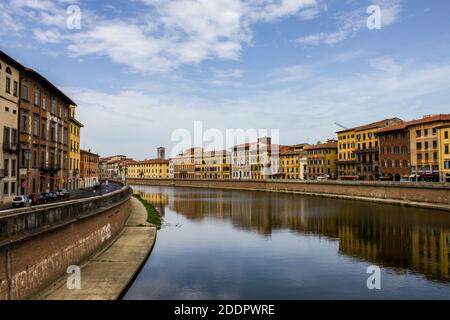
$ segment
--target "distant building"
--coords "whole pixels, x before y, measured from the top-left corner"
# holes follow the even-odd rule
[[[214,180],[231,179],[231,153],[224,150],[220,151],[213,151],[203,152],[201,158],[195,158],[195,175],[196,179],[209,179]]]
[[[335,140],[329,140],[325,143],[319,143],[315,145],[307,146],[305,149],[307,153],[307,176],[308,180],[315,180],[320,177],[330,179],[337,179],[337,165],[336,167],[338,148],[338,142]]]
[[[234,146],[232,150],[232,179],[247,180],[251,179],[250,156],[250,143],[246,143]]]
[[[80,150],[80,173],[81,185],[80,187],[84,188],[88,188],[93,186],[100,180],[99,171],[99,155],[95,154],[90,151]]]
[[[166,149],[163,147],[158,147],[157,150],[157,159],[164,160],[165,158]]]
[[[133,159],[129,158],[124,155],[116,155],[114,156],[104,157],[100,159],[99,163],[100,175],[100,179],[104,180],[105,179],[118,179],[120,180],[124,179],[125,173],[125,168],[127,167],[128,163],[134,161]]]
[[[75,190],[79,189],[81,181],[80,172],[80,134],[81,128],[84,128],[83,124],[76,120],[76,106],[72,105],[69,108],[69,152],[68,167],[69,171],[68,178],[68,190]]]
[[[438,127],[438,140],[440,159],[439,158],[440,174],[440,178],[441,182],[450,182],[450,123],[442,126]]]
[[[202,157],[203,149],[201,148],[191,148],[173,158],[174,176],[175,179],[195,179],[195,163],[196,159],[200,159]]]
[[[338,132],[338,175],[340,179],[345,180],[349,179],[378,180],[380,175],[379,164],[379,143],[377,135],[378,129],[401,123],[403,121],[398,118],[392,118],[353,128],[343,130]]]

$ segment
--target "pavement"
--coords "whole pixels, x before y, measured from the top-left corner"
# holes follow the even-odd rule
[[[98,254],[90,258],[81,268],[81,290],[69,290],[66,285],[68,275],[64,276],[59,280],[33,299],[38,300],[115,300],[120,298],[131,283],[147,259],[155,243],[157,231],[156,227],[147,222],[147,212],[144,206],[136,199],[132,196],[131,201],[131,214],[123,230],[117,237],[113,243]]]
[[[117,190],[121,188],[121,185],[114,183],[110,182],[107,189],[106,186],[102,186],[102,187],[99,194],[99,190],[94,191],[94,189],[92,188],[76,190],[77,191],[71,191],[71,193],[70,198],[57,201],[51,203],[53,204],[66,201],[71,200],[83,199],[93,197],[107,193],[109,193]],[[4,210],[8,210],[12,209],[12,207],[10,203],[8,204],[0,204],[0,211]]]

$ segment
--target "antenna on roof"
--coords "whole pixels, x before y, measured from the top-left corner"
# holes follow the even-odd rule
[[[343,129],[348,129],[348,127],[346,127],[337,122],[334,123],[334,124],[342,128]]]

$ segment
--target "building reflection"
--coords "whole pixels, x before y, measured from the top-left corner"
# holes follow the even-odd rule
[[[422,274],[433,280],[449,282],[450,224],[448,217],[444,214],[422,209],[405,208],[393,206],[385,206],[369,203],[298,196],[285,194],[219,190],[193,189],[179,189],[161,188],[154,192],[142,193],[143,198],[153,203],[158,207],[167,207],[191,220],[218,219],[230,221],[235,228],[256,232],[268,238],[273,232],[279,230],[286,230],[304,235],[316,236],[338,241],[340,254],[390,268],[400,273],[410,271]]]

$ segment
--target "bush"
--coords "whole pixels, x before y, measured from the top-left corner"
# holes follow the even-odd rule
[[[147,211],[148,215],[147,222],[157,226],[158,228],[161,226],[162,222],[162,218],[159,213],[156,209],[155,206],[144,199],[138,194],[134,194],[133,196],[137,199],[143,204]]]

